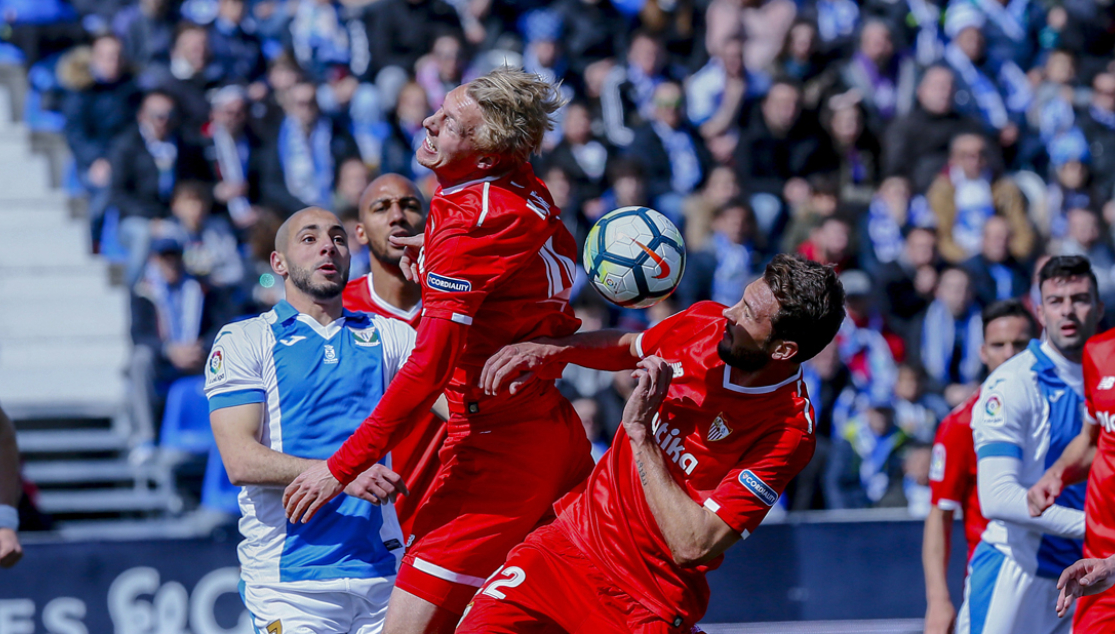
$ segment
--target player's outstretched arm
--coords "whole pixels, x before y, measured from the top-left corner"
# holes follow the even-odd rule
[[[1085,422],[1080,433],[1066,447],[1059,459],[1047,470],[1040,480],[1029,489],[1027,497],[1030,514],[1034,517],[1040,516],[1045,510],[1052,506],[1064,487],[1084,481],[1087,477],[1094,459],[1099,433],[1098,425]]]
[[[14,425],[0,408],[0,567],[5,568],[13,566],[22,558],[23,552],[18,537],[18,505],[22,490],[19,454]]]
[[[1064,617],[1068,612],[1076,598],[1101,593],[1111,588],[1115,583],[1115,556],[1104,559],[1083,559],[1076,562],[1064,570],[1058,581],[1059,595],[1056,608],[1059,617]]]
[[[1052,505],[1039,517],[1031,516],[1027,499],[1028,491],[1020,484],[1018,475],[1021,468],[1021,459],[1007,456],[992,456],[979,459],[978,467],[978,487],[982,513],[989,519],[1010,522],[1045,533],[1075,539],[1084,539],[1084,515],[1082,511],[1058,505]]]
[[[660,358],[651,356],[639,362],[635,375],[638,382],[624,409],[622,422],[631,444],[638,473],[650,508],[671,552],[674,562],[680,566],[693,566],[715,558],[741,539],[741,535],[718,516],[692,500],[687,493],[670,475],[661,449],[653,440],[652,421],[667,394],[672,375],[669,365]]]
[[[633,369],[640,358],[638,347],[638,333],[609,329],[580,333],[557,339],[541,339],[506,346],[488,360],[481,373],[480,386],[488,394],[496,394],[502,386],[506,385],[512,394],[535,378],[555,379],[560,377],[561,370],[566,363],[600,370],[611,371]]]
[[[927,610],[925,620],[925,634],[947,634],[952,631],[956,617],[956,611],[951,599],[947,583],[947,564],[950,551],[953,513],[933,505],[926,519],[924,529],[922,556],[927,598]]]

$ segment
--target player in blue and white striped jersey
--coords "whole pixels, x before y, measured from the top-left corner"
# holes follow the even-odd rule
[[[312,463],[329,457],[365,419],[414,348],[415,332],[403,322],[342,309],[342,292],[347,281],[350,257],[344,227],[333,213],[312,207],[293,215],[279,231],[270,264],[284,280],[286,299],[261,316],[228,325],[217,336],[206,367],[206,388],[214,434],[231,481],[244,487],[239,495],[243,541],[239,547],[244,599],[258,631],[367,634],[380,632],[404,546],[391,501],[406,490],[403,479],[382,463],[374,466],[306,523],[288,523],[283,506],[283,488]]]
[[[1061,256],[1050,259],[1039,272],[1041,299],[1038,318],[1045,329],[1045,341],[1032,341],[1028,348],[1000,366],[984,383],[972,417],[973,438],[978,460],[978,486],[981,509],[990,522],[970,562],[964,602],[957,620],[957,634],[1057,634],[1071,632],[1071,619],[1059,620],[1053,610],[1058,598],[1057,580],[1063,569],[1081,557],[1084,528],[1084,484],[1066,487],[1055,504],[1039,517],[1032,517],[1027,502],[1027,489],[1037,482],[1081,429],[1083,421],[1083,374],[1081,362],[1085,341],[1094,334],[1103,309],[1088,259],[1080,256]]]

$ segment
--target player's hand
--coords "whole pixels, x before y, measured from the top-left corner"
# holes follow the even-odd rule
[[[9,568],[15,565],[23,556],[23,551],[17,535],[16,531],[9,528],[2,528],[0,531],[0,568]]]
[[[929,603],[925,618],[924,630],[925,634],[951,634],[954,632],[956,617],[956,611],[951,601],[935,601]]]
[[[1109,559],[1083,559],[1076,562],[1064,570],[1059,579],[1057,586],[1060,590],[1056,610],[1059,617],[1064,617],[1068,612],[1076,598],[1083,596],[1097,594],[1105,591],[1115,585],[1115,562]]]
[[[301,474],[286,488],[283,498],[284,507],[289,521],[293,523],[307,523],[324,504],[341,493],[344,488],[329,470],[326,462],[322,461],[309,468]]]
[[[667,394],[672,377],[672,368],[662,359],[655,356],[648,356],[639,362],[633,376],[637,383],[624,408],[622,416],[622,423],[630,439],[636,443],[643,443],[649,436],[651,423]]]
[[[360,475],[343,490],[345,494],[371,502],[377,506],[387,501],[394,502],[398,495],[408,495],[409,492],[402,477],[385,466],[378,463]]]
[[[554,379],[560,378],[560,365],[552,363],[554,358],[561,349],[557,346],[549,344],[543,339],[530,342],[523,342],[506,346],[486,361],[480,377],[480,386],[488,396],[497,394],[502,384],[507,380],[509,391],[513,394],[535,378]]]
[[[420,277],[417,264],[424,241],[424,234],[409,237],[397,236],[389,236],[389,240],[392,245],[396,247],[404,247],[404,251],[400,261],[400,268],[405,278],[412,282],[418,283]]]
[[[1053,504],[1062,491],[1062,479],[1048,471],[1029,490],[1027,494],[1028,509],[1032,517],[1038,517]]]

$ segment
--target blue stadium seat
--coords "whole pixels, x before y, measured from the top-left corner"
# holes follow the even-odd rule
[[[28,72],[29,89],[25,98],[24,117],[25,122],[31,130],[45,132],[62,133],[65,123],[65,117],[59,112],[45,108],[43,104],[44,99],[49,95],[56,96],[62,90],[55,74],[57,63],[62,54],[57,54],[39,61],[30,68]],[[57,102],[57,98],[52,101]]]
[[[209,509],[236,515],[240,514],[237,497],[240,491],[240,487],[233,485],[229,480],[217,447],[215,445],[210,449],[202,486],[201,505]]]
[[[99,247],[99,254],[110,262],[120,264],[127,263],[128,251],[119,240],[119,233],[120,211],[114,206],[110,206],[105,211],[100,232]]]
[[[200,455],[208,454],[214,446],[214,440],[209,422],[208,403],[203,391],[204,376],[192,376],[176,380],[169,388],[160,436],[160,446],[164,449],[170,449]]]

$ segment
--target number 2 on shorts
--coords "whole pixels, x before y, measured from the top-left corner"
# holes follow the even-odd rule
[[[517,587],[525,581],[526,575],[522,569],[516,566],[510,566],[499,570],[496,574],[507,578],[495,580],[482,590],[482,593],[497,599],[506,599],[506,594],[498,589],[503,587],[510,588]]]

